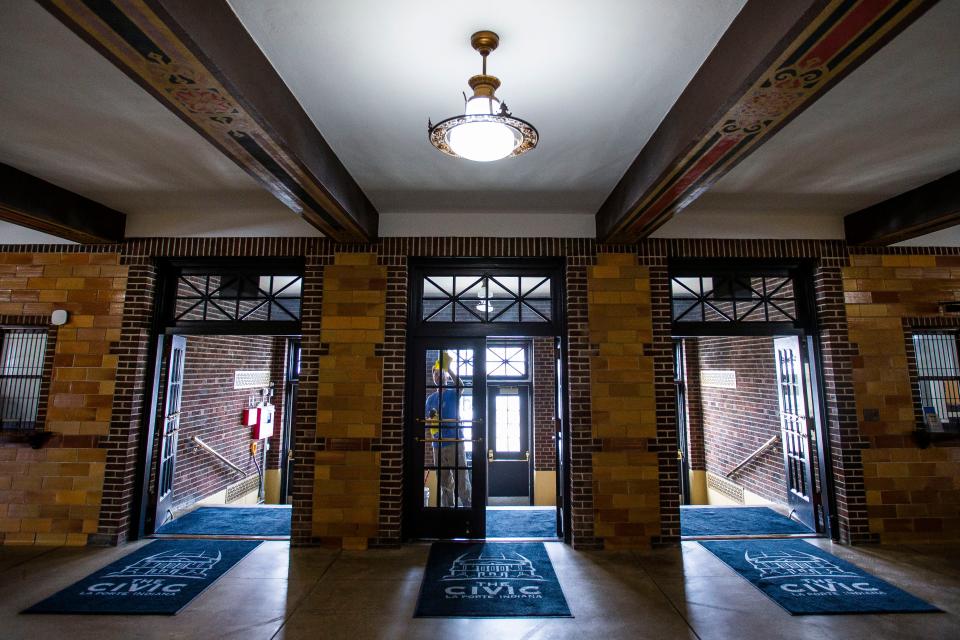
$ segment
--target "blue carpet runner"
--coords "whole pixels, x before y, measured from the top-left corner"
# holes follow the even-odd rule
[[[532,509],[488,509],[486,513],[486,537],[505,538],[511,537],[520,538],[557,538],[556,508]]]
[[[448,617],[455,618],[494,617],[572,617],[545,547],[542,543],[436,543],[431,546],[414,617]]]
[[[289,537],[291,529],[291,509],[287,507],[201,507],[165,524],[155,532],[159,534],[192,535],[216,535]]]
[[[700,541],[703,546],[792,615],[938,612],[937,608],[863,571],[857,567],[802,540],[792,539],[767,540]]]
[[[24,611],[23,613],[102,614],[151,614],[174,615],[212,584],[261,543],[256,541],[196,540],[159,540],[146,545]],[[70,634],[64,629],[64,638]]]
[[[681,536],[725,536],[748,535],[804,534],[813,533],[809,528],[766,507],[681,507]]]

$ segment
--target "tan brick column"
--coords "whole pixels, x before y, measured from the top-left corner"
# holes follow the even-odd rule
[[[128,268],[119,264],[119,254],[58,253],[13,254],[0,254],[0,315],[11,318],[11,324],[20,324],[17,318],[46,322],[54,309],[66,309],[70,315],[68,322],[56,329],[55,355],[47,400],[45,430],[56,434],[41,448],[35,450],[24,444],[0,443],[0,540],[3,544],[86,545],[88,535],[96,532],[103,495],[107,450],[101,446],[101,439],[109,435],[118,357],[112,353],[120,338]]]
[[[313,500],[312,535],[345,548],[366,548],[370,538],[376,537],[378,529],[380,454],[370,450],[371,439],[378,438],[381,432],[383,358],[374,354],[384,340],[387,267],[377,265],[377,255],[373,253],[337,253],[333,264],[324,268],[321,329],[321,342],[328,352],[318,358],[317,437],[326,439],[326,450],[316,452]]]
[[[649,451],[649,445],[657,436],[653,356],[649,352],[653,340],[649,275],[647,267],[640,267],[634,254],[598,254],[597,265],[588,269],[588,308],[590,339],[596,354],[591,359],[592,436],[602,442],[602,450],[593,456],[595,535],[603,539],[605,548],[649,546],[651,537],[660,534],[659,511],[659,475],[657,453]]]

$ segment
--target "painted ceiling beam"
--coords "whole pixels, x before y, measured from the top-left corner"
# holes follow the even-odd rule
[[[45,8],[225,154],[295,213],[331,238],[347,242],[366,242],[376,239],[379,214],[309,118],[225,0],[37,0]]]
[[[937,0],[792,0],[788,1],[748,0],[745,5],[597,213],[598,239],[608,242],[632,242],[647,236],[691,203],[719,179],[933,5]]]
[[[845,235],[848,243],[857,245],[884,246],[914,238],[960,224],[960,170],[927,184],[848,215],[844,219]]]
[[[55,185],[5,164],[0,164],[0,220],[83,244],[116,243],[123,241],[126,221],[125,214]]]

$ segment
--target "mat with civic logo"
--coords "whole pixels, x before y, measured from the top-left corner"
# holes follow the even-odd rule
[[[431,546],[414,617],[572,617],[570,611],[545,547],[542,543],[436,543]]]
[[[857,567],[802,540],[790,539],[772,540],[700,541],[703,546],[792,615],[882,613],[939,612],[937,608],[896,587],[865,572]]]
[[[259,545],[258,541],[193,540],[161,540],[150,543],[22,612],[25,613],[110,614],[147,614],[174,615]]]

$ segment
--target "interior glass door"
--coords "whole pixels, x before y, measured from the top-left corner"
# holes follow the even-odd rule
[[[777,372],[779,405],[781,424],[781,435],[786,472],[788,505],[795,516],[812,530],[816,530],[816,522],[811,448],[812,414],[808,409],[807,386],[805,382],[805,359],[798,336],[775,337],[774,344]]]
[[[407,443],[416,470],[408,484],[409,499],[417,504],[411,530],[418,538],[483,538],[485,534],[486,478],[484,417],[486,402],[484,343],[483,339],[425,338],[417,341],[415,351],[414,395],[410,421],[407,426]]]

